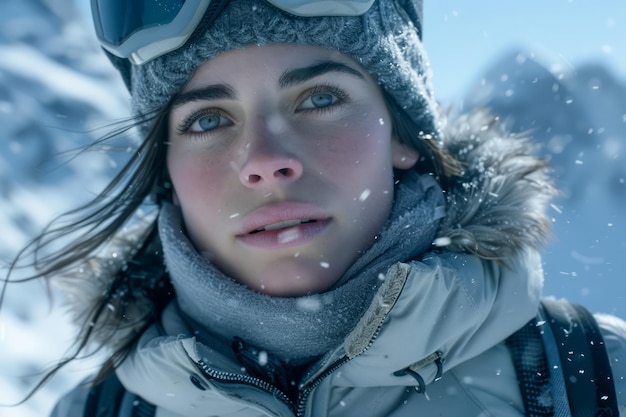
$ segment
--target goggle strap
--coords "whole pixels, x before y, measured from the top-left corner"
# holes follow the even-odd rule
[[[131,91],[131,63],[128,59],[119,57],[113,54],[104,48],[102,48],[109,60],[118,71],[122,77],[123,80],[128,91]]]

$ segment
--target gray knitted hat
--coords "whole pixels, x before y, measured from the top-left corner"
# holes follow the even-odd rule
[[[162,108],[175,93],[179,91],[192,76],[196,68],[209,59],[223,52],[248,46],[278,43],[312,44],[340,51],[360,63],[396,102],[402,108],[410,115],[424,133],[435,134],[437,130],[437,109],[429,79],[429,66],[420,40],[422,0],[377,0],[365,15],[356,17],[296,17],[281,10],[262,0],[233,0],[216,20],[214,25],[182,47],[145,64],[132,67],[130,87],[134,112],[141,115]]]

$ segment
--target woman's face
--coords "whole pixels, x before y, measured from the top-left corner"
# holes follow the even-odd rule
[[[174,203],[180,205],[187,233],[196,248],[234,279],[262,293],[278,296],[295,296],[324,291],[333,286],[347,269],[373,242],[388,217],[393,198],[393,168],[407,169],[413,166],[418,156],[416,152],[402,146],[393,138],[390,117],[377,84],[351,59],[338,52],[318,47],[281,44],[235,50],[219,55],[199,67],[188,84],[177,97],[169,117],[169,142],[167,164],[174,190]]]

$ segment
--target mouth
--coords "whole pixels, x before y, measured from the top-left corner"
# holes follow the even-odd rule
[[[304,245],[313,242],[327,230],[331,227],[332,219],[300,219],[271,223],[266,226],[257,228],[245,234],[237,236],[237,240],[245,245],[259,249],[271,250],[289,248]]]
[[[262,249],[279,249],[307,244],[317,240],[320,235],[330,228],[334,223],[331,214],[318,206],[305,203],[287,201],[263,206],[244,216],[240,224],[236,239],[245,245]]]
[[[271,231],[285,229],[289,228],[303,224],[315,223],[319,220],[315,219],[296,219],[292,220],[284,221],[267,225],[263,227],[258,228],[248,233],[250,234],[254,234],[267,231]]]

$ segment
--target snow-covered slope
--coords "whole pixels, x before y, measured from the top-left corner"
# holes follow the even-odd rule
[[[90,192],[97,191],[119,162],[125,158],[123,154],[87,153],[78,160],[70,161],[72,153],[60,154],[88,144],[103,131],[89,131],[126,115],[128,106],[123,87],[98,49],[90,33],[85,31],[70,0],[29,0],[0,5],[0,109],[0,193],[3,214],[0,219],[2,230],[12,230],[11,238],[1,240],[0,249],[9,248],[24,241],[22,234],[31,235],[61,207],[67,207],[75,203],[74,197],[81,200],[86,198],[85,188]],[[70,195],[59,190],[73,190]],[[45,205],[35,203],[41,199]]]
[[[0,2],[0,136],[0,259],[6,261],[53,217],[87,199],[90,194],[99,190],[126,156],[125,152],[88,152],[75,159],[70,158],[76,153],[63,153],[91,142],[106,131],[94,129],[111,123],[128,114],[126,92],[97,46],[70,0],[24,0],[17,2]],[[17,403],[33,386],[39,373],[64,354],[73,333],[59,308],[51,309],[47,299],[46,290],[40,282],[9,286],[0,311],[0,404]],[[11,408],[0,407],[0,417],[40,417],[48,415],[50,408],[60,393],[70,388],[89,368],[65,373],[51,382],[32,400],[23,406]]]

